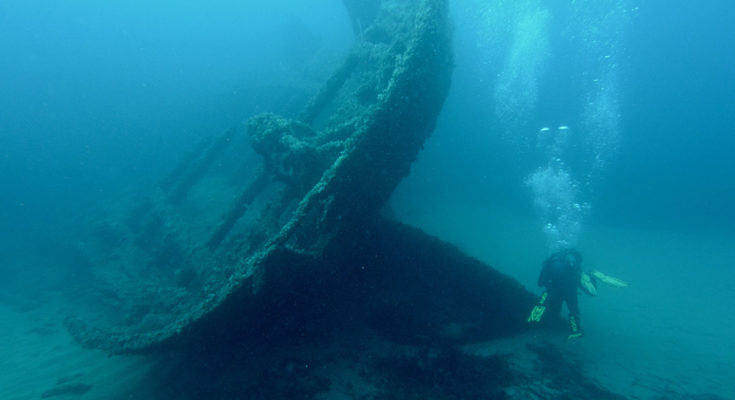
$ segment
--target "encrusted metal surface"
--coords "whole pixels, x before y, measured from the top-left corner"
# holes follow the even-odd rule
[[[204,331],[229,329],[230,321],[246,321],[248,310],[267,289],[289,284],[288,275],[308,279],[309,274],[293,274],[289,268],[314,266],[328,244],[367,218],[374,218],[411,165],[432,129],[448,90],[452,59],[446,0],[401,1],[382,0],[370,26],[359,28],[359,38],[349,55],[295,120],[267,113],[250,118],[246,129],[229,130],[188,157],[149,195],[135,202],[125,201],[94,218],[79,247],[89,262],[93,278],[87,290],[77,294],[77,310],[67,321],[68,330],[82,344],[116,353],[146,351]]]

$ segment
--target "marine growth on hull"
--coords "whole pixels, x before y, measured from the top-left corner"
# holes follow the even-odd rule
[[[423,232],[384,219],[379,212],[411,165],[431,131],[448,91],[452,66],[451,31],[446,0],[364,2],[365,8],[346,1],[358,38],[349,54],[298,113],[279,115],[279,110],[251,117],[247,123],[217,135],[188,156],[148,194],[124,199],[92,214],[83,224],[78,242],[94,276],[88,287],[70,294],[76,306],[65,325],[80,343],[114,353],[145,352],[196,341],[226,341],[277,325],[302,324],[309,317],[338,325],[348,318],[396,342],[465,342],[511,334],[524,329],[525,311],[535,300],[521,285]]]

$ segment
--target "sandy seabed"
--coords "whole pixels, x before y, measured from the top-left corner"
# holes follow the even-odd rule
[[[657,230],[586,226],[579,245],[586,268],[595,268],[630,282],[630,286],[624,289],[601,286],[597,298],[580,294],[580,305],[586,337],[565,346],[575,353],[587,375],[612,391],[633,399],[686,399],[735,398],[735,369],[735,350],[731,344],[735,333],[735,270],[731,267],[735,256],[735,236]],[[470,205],[442,206],[423,205],[418,209],[415,204],[405,209],[396,206],[395,212],[406,222],[457,245],[467,253],[516,278],[530,290],[541,293],[535,282],[542,262],[547,255],[545,238],[537,221],[496,210]]]
[[[561,332],[530,332],[519,337],[463,347],[463,353],[478,355],[514,354],[509,364],[520,370],[533,368],[529,363],[537,355],[527,349],[550,345],[599,387],[629,399],[734,399],[735,357],[731,339],[735,336],[735,319],[730,312],[735,306],[735,273],[730,265],[735,258],[735,237],[663,231],[599,227],[587,227],[579,247],[585,258],[585,265],[627,280],[631,285],[623,289],[602,286],[596,298],[581,295],[582,318],[586,336],[568,343]],[[60,296],[44,292],[42,302],[9,293],[1,293],[0,301],[0,398],[7,400],[34,399],[100,399],[151,398],[141,390],[151,378],[156,364],[150,358],[139,356],[109,356],[99,351],[83,349],[72,340],[63,327],[62,320],[67,311]],[[425,203],[421,209],[396,207],[395,213],[402,221],[419,227],[456,245],[469,254],[516,278],[532,291],[538,292],[535,281],[541,261],[547,256],[544,239],[534,221],[500,211],[470,206],[442,207],[440,212]],[[355,398],[362,385],[368,399],[371,389],[364,371],[346,369],[333,379],[349,389],[328,392],[318,398],[326,399]],[[504,391],[509,398],[528,398],[527,387]]]

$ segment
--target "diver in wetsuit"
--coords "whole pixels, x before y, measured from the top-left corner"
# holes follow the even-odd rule
[[[560,314],[562,302],[566,302],[569,313],[569,322],[570,332],[569,339],[580,337],[583,335],[579,320],[579,310],[577,294],[577,289],[581,288],[587,292],[587,288],[584,285],[581,266],[582,258],[578,251],[571,249],[567,249],[555,253],[545,260],[538,281],[538,285],[545,287],[546,291],[541,297],[539,303],[533,310],[527,320],[538,323],[546,312],[555,316]]]
[[[617,288],[623,288],[628,286],[627,282],[618,278],[603,273],[595,269],[583,272],[581,267],[582,259],[581,255],[577,250],[567,249],[552,254],[549,258],[545,260],[539,277],[538,284],[546,289],[540,298],[538,303],[532,310],[528,318],[528,322],[540,322],[546,311],[555,316],[560,314],[562,303],[566,302],[569,313],[569,322],[570,332],[568,339],[577,338],[583,336],[579,318],[580,317],[577,294],[577,288],[581,289],[590,296],[596,296],[598,282]]]

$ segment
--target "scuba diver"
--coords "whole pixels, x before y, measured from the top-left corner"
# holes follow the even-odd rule
[[[604,274],[596,270],[585,272],[581,269],[582,257],[578,250],[568,249],[551,254],[544,262],[538,281],[538,285],[546,289],[528,318],[528,322],[540,322],[542,317],[546,314],[556,316],[560,315],[562,303],[566,302],[569,313],[568,319],[570,332],[568,339],[580,338],[584,334],[580,324],[580,317],[577,293],[578,287],[591,296],[597,295],[597,280],[615,287],[626,287],[627,283],[619,279]]]

